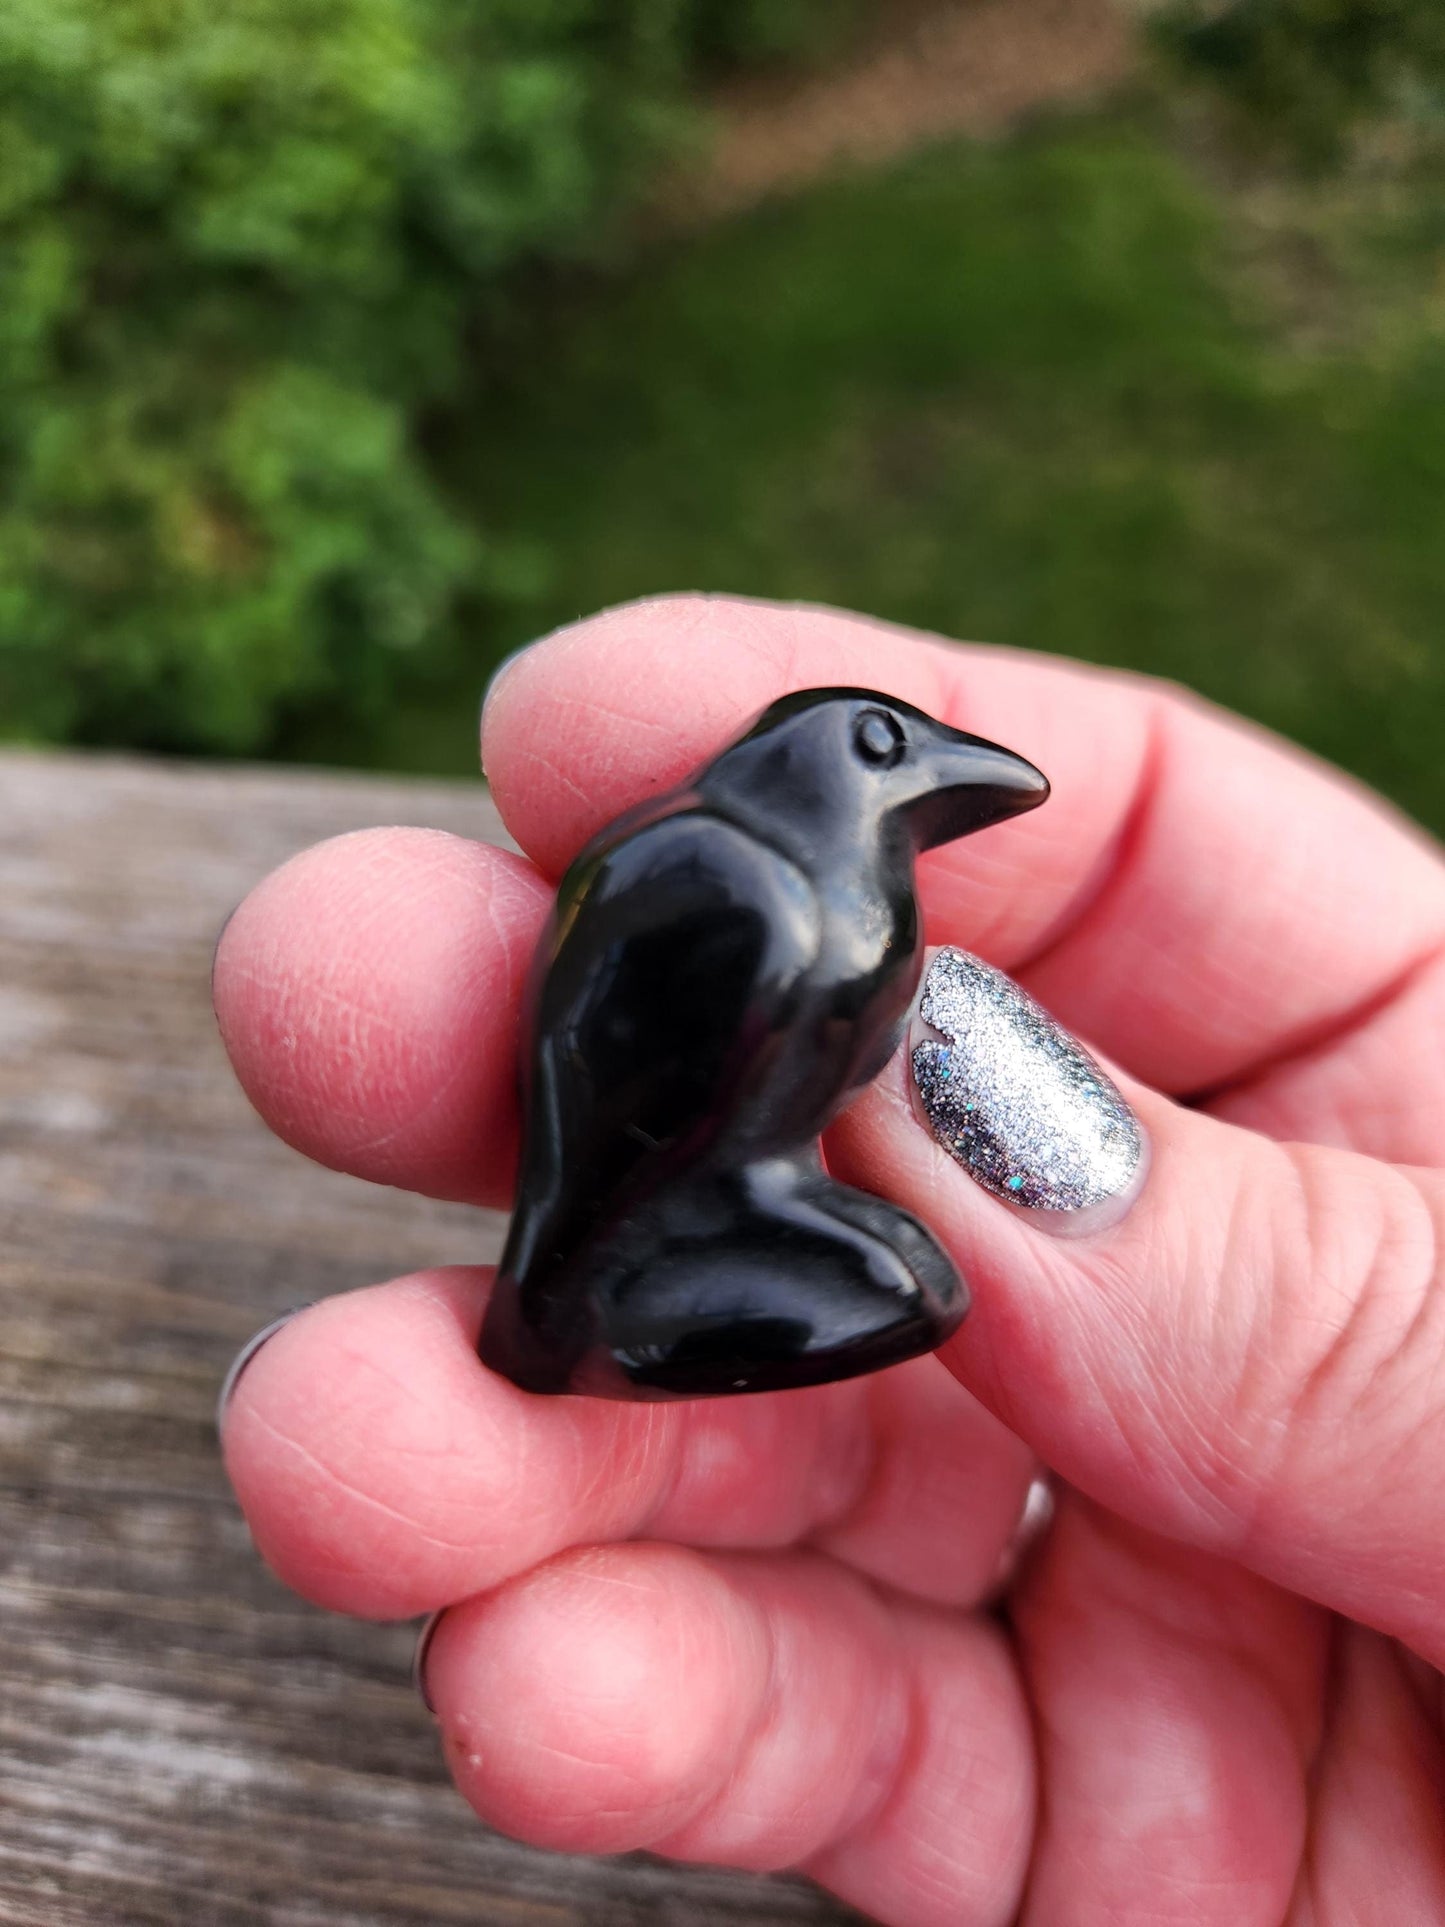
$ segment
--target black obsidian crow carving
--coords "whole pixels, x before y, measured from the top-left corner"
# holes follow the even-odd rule
[[[920,1222],[887,1202],[830,1180],[818,1155],[819,1132],[892,1055],[919,977],[922,941],[914,881],[915,854],[1041,804],[1049,787],[1035,767],[1005,749],[942,725],[908,704],[859,689],[817,689],[786,696],[686,785],[621,817],[585,847],[566,875],[532,972],[519,1197],[479,1347],[485,1363],[528,1390],[650,1400],[804,1386],[880,1368],[937,1346],[963,1317],[968,1296],[951,1262]]]

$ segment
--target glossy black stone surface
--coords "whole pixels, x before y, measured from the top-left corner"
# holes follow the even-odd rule
[[[686,785],[619,818],[584,849],[566,875],[533,968],[523,1077],[524,1137],[517,1205],[479,1347],[485,1363],[530,1391],[659,1400],[803,1386],[877,1369],[937,1346],[963,1317],[968,1297],[951,1261],[915,1217],[826,1176],[816,1143],[823,1128],[892,1055],[918,981],[922,940],[914,880],[915,854],[1037,806],[1049,791],[1038,770],[1007,750],[944,726],[907,704],[866,691],[828,688],[785,696]]]

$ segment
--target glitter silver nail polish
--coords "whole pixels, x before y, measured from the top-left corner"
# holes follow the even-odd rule
[[[1006,975],[959,949],[944,948],[928,967],[911,1053],[914,1084],[930,1129],[955,1159],[990,1193],[1034,1213],[1057,1229],[1092,1230],[1116,1219],[1136,1195],[1144,1173],[1146,1142],[1138,1120],[1114,1084],[1082,1047]]]

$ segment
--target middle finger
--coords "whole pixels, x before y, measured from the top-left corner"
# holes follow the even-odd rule
[[[374,1618],[405,1617],[460,1602],[571,1546],[647,1536],[715,1548],[771,1548],[811,1542],[867,1573],[941,1604],[972,1604],[988,1591],[1022,1512],[1033,1465],[1026,1448],[929,1357],[868,1379],[788,1393],[662,1406],[528,1395],[485,1370],[474,1351],[490,1277],[477,1267],[428,1272],[323,1302],[286,1324],[244,1368],[222,1419],[226,1463],[259,1549],[284,1581],[317,1604]]]

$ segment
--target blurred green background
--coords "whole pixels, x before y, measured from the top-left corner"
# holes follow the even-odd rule
[[[912,138],[907,79],[954,28],[1008,35],[1002,0],[936,7],[828,0],[9,0],[0,12],[0,722],[9,738],[457,772],[474,769],[476,701],[493,665],[521,642],[598,605],[661,589],[702,588],[835,602],[907,622],[1174,675],[1358,770],[1439,831],[1445,825],[1445,11],[1438,0],[1178,0],[1089,10],[1128,53],[1075,85],[1088,23],[1072,22],[1071,55],[1005,112]],[[868,162],[841,151],[725,194],[719,158],[816,120],[871,63],[893,73],[898,134]],[[1021,36],[1050,9],[1010,0]]]

